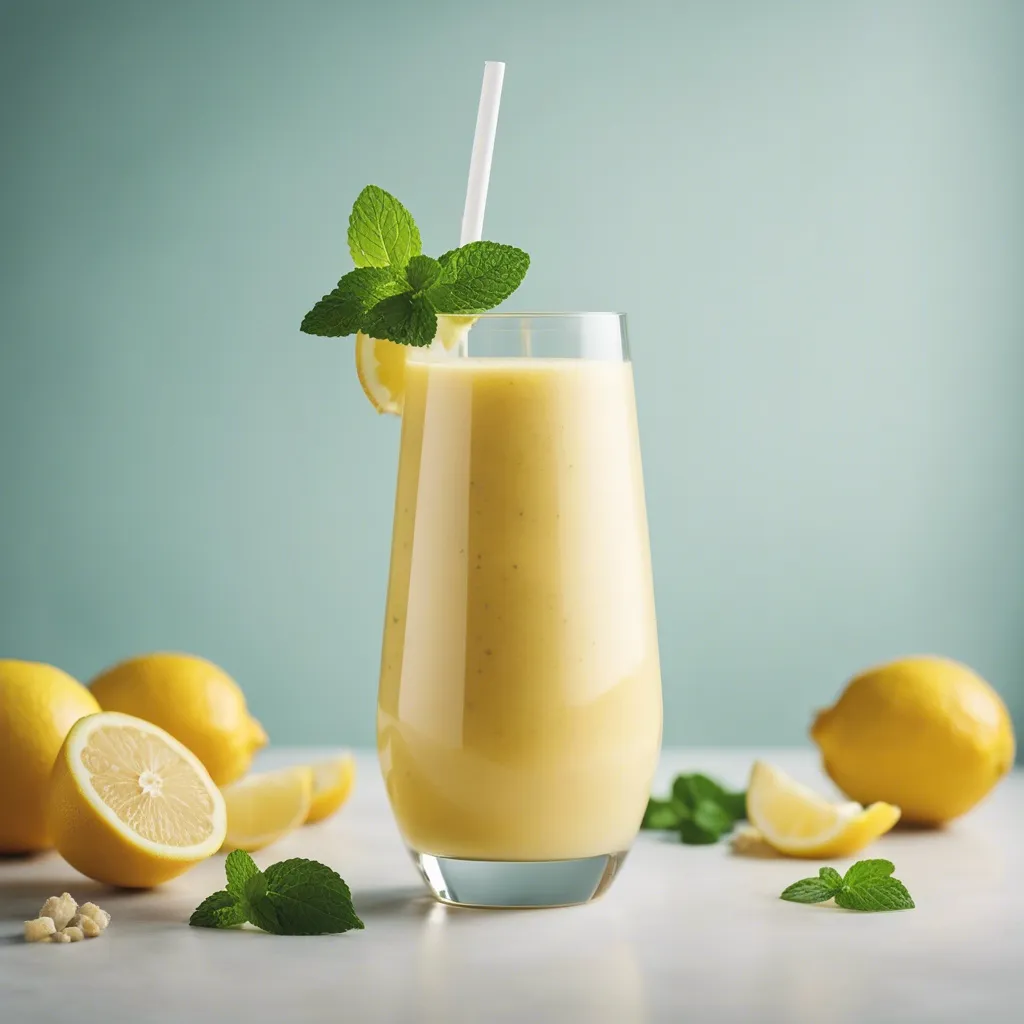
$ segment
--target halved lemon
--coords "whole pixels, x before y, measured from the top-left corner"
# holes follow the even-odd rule
[[[147,888],[171,879],[219,850],[226,832],[225,800],[198,758],[165,730],[141,719],[115,712],[101,712],[80,719],[70,730],[57,757],[51,777],[48,807],[49,824],[57,850],[77,870],[96,880],[118,886]]]
[[[355,351],[357,375],[364,392],[379,413],[402,414],[405,394],[405,366],[410,346],[372,338],[360,331],[356,336]],[[464,339],[476,318],[471,316],[438,316],[438,330],[435,345],[439,342],[444,349],[450,351]]]
[[[878,801],[865,808],[859,803],[831,803],[774,766],[758,761],[753,766],[747,794],[748,818],[769,844],[780,852],[799,857],[841,857],[857,852],[892,828],[900,818],[900,808]]]
[[[227,808],[227,830],[224,846],[226,850],[237,849],[253,852],[268,846],[304,823],[310,810],[313,793],[313,770],[308,767],[293,767],[252,774],[226,787],[222,790]]]
[[[350,754],[331,761],[323,762],[311,766],[313,777],[313,792],[311,806],[305,820],[307,824],[319,822],[336,813],[348,798],[353,788],[355,777],[355,761]]]

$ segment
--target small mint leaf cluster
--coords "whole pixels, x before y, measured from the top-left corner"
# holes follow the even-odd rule
[[[334,934],[365,927],[353,908],[350,889],[335,871],[315,861],[299,858],[282,861],[261,871],[247,852],[234,850],[228,856],[225,864],[227,887],[208,896],[192,914],[188,924],[196,927],[231,928],[251,923],[265,931],[281,935]]]
[[[732,830],[736,822],[746,818],[746,793],[733,792],[705,774],[679,774],[674,781],[669,799],[650,798],[641,828],[655,830],[678,831],[682,842],[691,845],[702,845],[715,843],[725,834]]]
[[[529,266],[529,256],[518,248],[487,241],[473,242],[435,258],[423,255],[420,233],[409,211],[393,196],[377,186],[369,185],[358,196],[349,219],[348,244],[356,268],[347,275],[304,316],[300,329],[307,334],[335,337],[346,336],[360,331],[373,337],[413,346],[428,346],[437,334],[437,315],[475,315],[497,306],[520,286]]]
[[[892,876],[895,869],[893,862],[882,859],[870,859],[860,861],[851,866],[843,877],[832,867],[821,867],[818,877],[799,880],[785,889],[780,898],[787,901],[812,904],[834,900],[837,905],[845,909],[870,912],[912,909],[916,906],[904,884]]]

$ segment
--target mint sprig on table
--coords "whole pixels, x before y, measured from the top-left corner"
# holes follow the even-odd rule
[[[188,924],[196,927],[231,928],[250,923],[265,931],[280,935],[308,935],[338,933],[365,927],[353,908],[350,889],[335,871],[315,861],[299,858],[282,861],[261,871],[247,852],[235,850],[228,854],[225,865],[228,886],[206,898],[192,914]]]
[[[705,774],[678,774],[673,784],[670,796],[666,799],[650,798],[641,827],[652,830],[678,831],[682,843],[696,845],[713,844],[733,829],[735,822],[746,819],[746,793],[731,791]]]
[[[377,186],[367,185],[357,197],[349,220],[348,245],[356,268],[341,278],[336,288],[320,300],[303,318],[301,331],[314,335],[336,337],[362,332],[374,337],[412,346],[429,346],[437,332],[437,315],[476,315],[496,306],[518,289],[529,267],[529,255],[515,247],[487,241],[472,242],[435,259],[422,254],[421,235],[410,213],[396,198]]]
[[[782,892],[780,898],[792,902],[815,904],[833,899],[838,906],[845,909],[871,912],[913,909],[915,904],[904,884],[892,876],[895,867],[892,862],[882,859],[868,859],[854,863],[843,877],[833,867],[821,867],[817,878],[806,878],[793,883]]]

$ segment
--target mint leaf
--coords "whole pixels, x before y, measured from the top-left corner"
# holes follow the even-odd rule
[[[819,878],[805,878],[790,885],[781,893],[780,898],[787,901],[810,904],[825,902],[836,895],[837,889]]]
[[[437,318],[429,301],[424,297],[416,297],[409,291],[378,302],[365,316],[361,325],[361,330],[374,338],[420,347],[430,345],[437,332]]]
[[[299,329],[304,333],[317,336],[338,337],[350,335],[359,329],[363,312],[361,306],[346,295],[340,286],[323,296],[303,318]]]
[[[336,337],[345,336],[360,330],[368,311],[382,300],[409,290],[405,279],[388,268],[365,267],[351,271],[342,278],[335,289],[319,301],[304,317],[300,327],[302,332],[313,335]]]
[[[838,891],[843,885],[843,877],[833,868],[825,866],[819,869],[819,876],[821,881],[835,891]]]
[[[723,790],[718,803],[730,814],[734,821],[742,821],[747,819],[746,800],[746,791],[731,791]]]
[[[703,799],[698,802],[693,814],[693,821],[697,826],[715,834],[716,839],[733,828],[733,820],[730,814],[718,804],[711,800]]]
[[[192,914],[189,924],[197,927],[230,928],[249,922],[268,932],[284,935],[337,933],[364,927],[354,910],[348,885],[331,869],[312,860],[296,859],[280,862],[261,872],[249,855],[241,851],[233,851],[226,860],[225,869],[228,879],[228,888],[214,893],[201,903]]]
[[[405,277],[414,294],[424,291],[432,286],[442,274],[442,265],[436,260],[426,255],[418,255],[411,258],[405,270]]]
[[[835,897],[836,904],[846,909],[861,911],[887,911],[913,909],[915,904],[903,883],[893,877],[876,877],[855,885],[845,885]]]
[[[230,928],[240,926],[248,920],[244,901],[235,894],[226,890],[221,890],[208,897],[198,906],[189,919],[189,925],[196,927],[219,928]]]
[[[694,809],[700,801],[712,801],[729,815],[732,821],[746,819],[746,795],[742,792],[732,792],[710,777],[699,773],[678,775],[673,785],[673,797]]]
[[[788,887],[781,895],[782,899],[796,902],[817,903],[834,898],[837,905],[845,909],[861,911],[889,911],[915,908],[915,904],[903,883],[891,876],[895,868],[891,861],[880,859],[871,859],[856,862],[843,877],[833,868],[827,866],[820,868],[818,878],[803,879]]]
[[[736,821],[746,817],[745,793],[730,791],[713,779],[700,773],[679,774],[674,781],[669,799],[650,798],[641,828],[650,829],[670,829],[679,831],[681,842],[688,844],[711,844],[731,830]]]
[[[530,260],[526,253],[514,247],[486,241],[477,241],[443,254],[439,259],[442,271],[438,279],[426,293],[436,312],[446,314],[471,314],[483,312],[496,306],[516,290],[525,276]]]
[[[298,858],[274,864],[264,872],[266,890],[252,900],[253,921],[261,927],[277,934],[314,934],[337,933],[365,927],[353,908],[349,887],[334,870],[314,861]]]
[[[377,186],[367,185],[354,202],[349,222],[348,241],[351,254],[356,267],[387,267],[404,268],[411,258],[422,251],[420,234],[410,213],[396,198]]]
[[[257,872],[246,878],[243,887],[243,898],[250,904],[260,900],[265,894],[267,890],[267,879],[265,873],[257,870]]]
[[[244,896],[246,884],[251,877],[261,874],[259,869],[249,854],[241,850],[234,850],[228,854],[225,863],[225,869],[227,880],[227,891],[238,897]]]
[[[858,861],[849,868],[843,880],[844,884],[851,886],[862,884],[876,879],[887,878],[893,874],[895,867],[892,862],[882,859],[869,859]]]
[[[704,827],[691,818],[685,818],[680,821],[679,828],[681,842],[688,845],[707,845],[716,843],[720,837],[721,833],[715,830]]]
[[[692,810],[677,800],[673,800],[674,807],[680,812],[679,829],[681,842],[690,845],[703,845],[717,842],[723,834],[732,829],[733,819],[720,805],[710,800],[700,800]]]
[[[691,775],[680,774],[674,780],[671,791],[672,798],[679,803],[691,809],[695,808],[698,797],[696,793],[690,784]]]
[[[641,829],[664,830],[674,830],[678,828],[682,817],[678,806],[673,800],[661,800],[651,796],[641,824]]]
[[[275,904],[267,898],[267,884],[265,876],[261,872],[258,881],[254,881],[247,896],[248,920],[262,930],[275,934],[284,934],[283,925],[279,918]]]

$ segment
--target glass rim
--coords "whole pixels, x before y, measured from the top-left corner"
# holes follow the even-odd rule
[[[450,318],[456,317],[461,318],[469,317],[475,320],[491,319],[495,320],[533,318],[574,318],[605,317],[626,318],[626,313],[615,311],[528,311],[516,311],[500,312],[488,311],[483,313],[465,314],[437,314],[439,319],[443,317]]]

